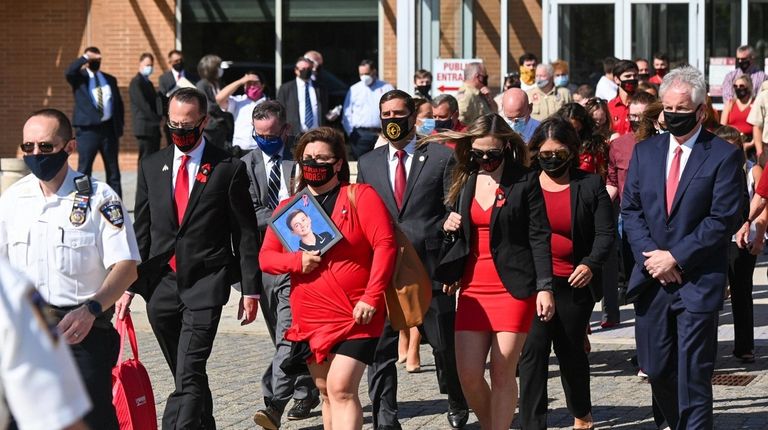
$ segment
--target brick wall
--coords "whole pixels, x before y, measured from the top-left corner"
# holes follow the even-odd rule
[[[384,73],[380,78],[396,87],[397,80],[397,55],[396,20],[397,0],[385,0],[383,3],[383,16],[379,24],[384,26],[383,30],[384,40],[383,45],[384,49],[384,53],[383,57],[385,62]]]
[[[518,58],[525,52],[533,52],[541,61],[542,39],[542,9],[541,0],[509,0],[508,10],[509,52],[510,57],[509,62],[510,71],[515,70]]]
[[[500,61],[500,4],[499,0],[475,0],[473,9],[474,21],[474,56],[483,60],[489,76],[488,82],[491,88],[497,89],[500,81],[499,73]]]
[[[0,126],[0,157],[15,156],[21,139],[24,120],[30,112],[43,107],[54,107],[72,115],[72,91],[64,78],[64,69],[88,46],[98,46],[103,55],[102,70],[116,76],[126,108],[126,131],[121,141],[121,168],[128,169],[135,167],[136,144],[131,129],[130,101],[128,95],[128,84],[137,71],[139,54],[150,51],[156,57],[155,72],[151,77],[155,85],[160,74],[167,69],[166,55],[175,45],[175,0],[81,0],[77,1],[37,0],[27,3],[0,1],[0,14],[3,18],[3,25],[0,29],[0,57],[5,67],[0,68],[0,83],[4,95],[0,100],[0,109],[4,114],[4,120]]]

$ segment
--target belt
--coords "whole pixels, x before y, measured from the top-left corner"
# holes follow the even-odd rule
[[[361,130],[368,131],[377,132],[377,133],[381,131],[381,128],[375,127],[355,127],[356,130]]]
[[[103,312],[94,319],[93,327],[103,329],[112,328],[111,320],[114,314],[114,305]],[[48,310],[49,314],[57,321],[57,324],[63,319],[66,314],[83,306],[81,305],[61,307],[49,305]]]

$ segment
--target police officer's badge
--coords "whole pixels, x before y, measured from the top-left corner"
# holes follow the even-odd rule
[[[101,206],[100,211],[101,213],[110,224],[117,228],[122,228],[124,221],[124,215],[122,205],[119,201],[110,201]]]
[[[398,124],[394,123],[389,123],[386,128],[385,131],[386,134],[389,139],[395,139],[399,137],[401,132],[400,126]]]
[[[86,195],[80,194],[79,193],[74,196],[73,205],[69,219],[73,226],[77,227],[83,225],[84,221],[85,223],[87,209],[88,209],[90,197]]]

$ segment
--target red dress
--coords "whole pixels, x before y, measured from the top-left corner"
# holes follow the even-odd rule
[[[350,208],[346,184],[341,186],[331,218],[344,237],[323,256],[320,265],[309,274],[302,274],[302,252],[288,253],[270,227],[267,230],[259,256],[259,262],[263,271],[272,274],[290,273],[291,281],[290,305],[293,317],[291,327],[285,332],[285,338],[291,341],[308,341],[316,362],[321,363],[326,360],[333,346],[344,340],[369,338],[378,338],[383,331],[386,314],[384,291],[391,281],[396,255],[396,246],[392,224],[388,211],[372,186],[362,184],[356,185],[355,204],[358,211],[365,211],[365,216],[358,216]],[[377,308],[370,324],[357,325],[351,313],[359,300]],[[288,203],[284,201],[276,208],[276,212]]]
[[[737,103],[732,100],[731,102],[731,109],[727,120],[727,124],[735,128],[745,135],[751,136],[753,132],[753,126],[748,123],[747,119],[750,113],[752,105],[748,105],[744,110],[740,110]]]
[[[456,314],[455,331],[482,331],[527,333],[530,329],[535,312],[536,294],[524,300],[517,299],[504,287],[496,269],[490,250],[490,223],[493,205],[485,212],[473,197],[471,208],[471,250],[461,283],[461,287]]]

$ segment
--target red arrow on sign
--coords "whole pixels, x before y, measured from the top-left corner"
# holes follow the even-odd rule
[[[447,87],[443,85],[442,85],[437,89],[441,92],[452,91],[458,91],[459,89],[459,87]]]

